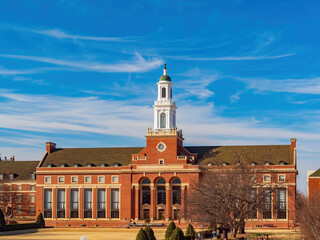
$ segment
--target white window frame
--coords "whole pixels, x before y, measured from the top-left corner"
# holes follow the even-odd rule
[[[45,176],[44,180],[46,181],[43,182],[47,183],[51,183],[51,176]],[[48,178],[50,180],[47,181]]]
[[[117,175],[112,175],[111,178],[111,182],[114,183],[119,183],[119,176]],[[116,181],[114,181],[114,178],[116,178]]]
[[[105,183],[105,176],[98,176],[98,183]],[[103,178],[102,182],[101,180],[100,182],[100,178]]]
[[[78,183],[78,176],[71,176],[71,183]],[[73,181],[73,178],[76,178],[76,181]]]
[[[271,174],[264,174],[263,177],[263,182],[269,182],[270,184],[271,180]],[[269,177],[269,180],[265,180],[265,177]]]
[[[64,183],[65,181],[65,177],[63,176],[58,176],[58,183]],[[60,178],[64,179],[62,180],[64,181],[60,181]]]
[[[91,176],[86,176],[84,178],[84,182],[87,183],[91,183],[92,180]],[[88,178],[87,177],[89,177],[90,180],[89,181],[85,180]]]
[[[278,182],[284,182],[286,181],[286,175],[284,174],[278,174]],[[284,178],[282,181],[280,180],[280,176],[283,176]]]
[[[32,194],[30,196],[30,203],[35,203],[35,196],[36,195]],[[32,202],[32,198],[33,196],[33,200]]]

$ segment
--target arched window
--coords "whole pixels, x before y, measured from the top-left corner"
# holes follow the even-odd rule
[[[157,204],[166,204],[166,190],[165,183],[166,183],[164,179],[162,178],[161,178],[156,181],[157,187]]]
[[[166,128],[166,114],[165,113],[161,113],[160,116],[160,128]]]
[[[181,184],[181,180],[179,178],[175,178],[172,182],[172,184]]]
[[[172,204],[181,204],[181,180],[178,178],[176,178],[172,180]]]
[[[166,183],[165,180],[166,179],[160,178],[157,182],[157,184],[165,184]]]
[[[162,98],[165,98],[166,96],[166,88],[163,87],[162,90]]]
[[[148,178],[144,178],[146,179],[143,179],[142,184],[150,184],[151,183],[149,179]]]
[[[151,183],[149,179],[147,178],[146,178],[142,180],[141,185],[142,183],[142,189],[141,187],[142,193],[142,204],[149,204],[149,206],[151,202],[151,198],[150,183]]]

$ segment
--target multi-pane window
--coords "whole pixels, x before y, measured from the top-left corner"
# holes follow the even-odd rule
[[[35,185],[30,185],[30,191],[35,191]]]
[[[20,214],[21,214],[22,208],[21,206],[17,206],[17,213]]]
[[[285,188],[281,188],[277,190],[277,218],[280,219],[286,219],[287,204],[286,203],[286,190]]]
[[[112,176],[112,180],[111,178],[112,182],[113,183],[118,183],[118,176]]]
[[[51,183],[51,177],[50,176],[46,176],[45,179],[45,183]]]
[[[166,204],[166,190],[165,186],[157,186],[157,204]]]
[[[272,217],[272,195],[270,189],[264,189],[263,192],[263,200],[262,217],[264,219],[271,219]]]
[[[181,204],[181,187],[179,186],[173,186],[172,189],[173,199],[173,203],[171,204]]]
[[[35,203],[35,195],[30,195],[30,203]]]
[[[30,206],[30,214],[35,214],[35,206]]]
[[[21,185],[17,185],[17,191],[21,191],[22,190],[22,186]]]
[[[73,218],[78,218],[79,214],[78,212],[79,206],[79,198],[78,189],[71,189],[71,193],[70,206],[71,212],[70,217]]]
[[[59,184],[60,183],[64,183],[64,176],[59,176],[58,179]]]
[[[105,177],[103,176],[99,176],[98,179],[99,184],[100,183],[104,183],[105,181]]]
[[[35,173],[30,173],[30,176],[31,180],[35,180],[36,178],[36,177]]]
[[[92,190],[90,189],[85,189],[84,192],[84,218],[92,218]]]
[[[267,174],[263,176],[263,181],[266,182],[271,182],[271,175]]]
[[[281,182],[285,182],[285,175],[284,174],[280,174],[279,176],[278,174],[278,181]]]
[[[150,192],[150,187],[148,186],[142,186],[142,204],[150,204],[151,200],[150,201],[151,197]]]
[[[85,176],[85,183],[91,183],[91,176]]]
[[[44,192],[44,218],[52,218],[52,190],[50,189],[45,189]]]
[[[251,219],[257,219],[257,189],[253,188],[249,190],[248,195],[248,218]]]
[[[20,203],[22,202],[22,195],[17,195],[17,202]]]
[[[71,179],[72,183],[77,183],[78,181],[78,177],[76,176],[72,176]]]
[[[58,189],[57,194],[57,218],[65,218],[65,190],[63,189]]]
[[[97,218],[105,218],[106,216],[105,217],[106,209],[106,193],[105,189],[98,189],[97,196]]]
[[[120,198],[119,189],[111,189],[111,218],[119,218],[119,212],[120,202]]]

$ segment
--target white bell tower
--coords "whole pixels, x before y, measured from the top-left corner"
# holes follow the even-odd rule
[[[167,74],[166,63],[163,70],[163,74],[160,78],[158,84],[157,82],[158,88],[158,97],[154,104],[154,130],[157,131],[169,131],[175,129],[176,129],[176,110],[177,108],[172,98],[172,90],[173,82],[172,84],[171,79]]]

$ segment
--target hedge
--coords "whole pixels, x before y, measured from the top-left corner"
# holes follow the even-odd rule
[[[22,230],[28,229],[41,228],[42,226],[42,224],[40,223],[26,223],[20,224],[16,223],[14,224],[10,224],[0,227],[0,231],[5,231]]]

